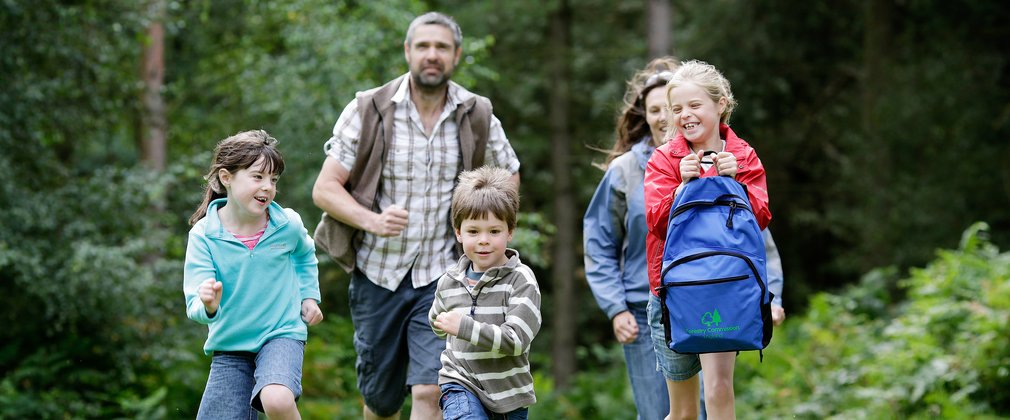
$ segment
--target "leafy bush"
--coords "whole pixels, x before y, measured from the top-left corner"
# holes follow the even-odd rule
[[[0,321],[6,325],[0,332],[0,418],[82,418],[127,416],[157,418],[166,416],[166,406],[176,406],[177,400],[189,401],[187,386],[202,389],[203,379],[189,379],[186,364],[196,361],[199,329],[178,328],[182,320],[180,284],[182,243],[172,236],[174,215],[158,208],[163,192],[176,177],[172,174],[159,176],[142,169],[120,169],[72,170],[59,164],[52,152],[33,142],[15,144],[4,139],[0,170],[9,175],[0,180],[0,193],[16,199],[0,201],[0,212],[6,216],[0,231]]]
[[[356,419],[362,416],[362,402],[357,386],[355,369],[356,353],[353,346],[353,325],[349,317],[333,316],[328,313],[326,319],[320,324],[309,329],[309,339],[306,346],[303,374],[303,387],[304,393],[299,403],[299,407],[303,418]]]
[[[579,348],[577,354],[580,364],[593,367],[579,373],[574,377],[568,390],[563,391],[555,389],[553,380],[549,375],[549,366],[542,364],[533,366],[538,372],[534,377],[538,403],[530,408],[530,418],[548,418],[561,419],[565,418],[618,419],[636,419],[636,414],[630,383],[626,374],[623,351],[620,345],[615,344],[606,346],[598,344]]]
[[[855,418],[975,418],[1010,414],[1010,341],[1010,253],[1001,253],[985,239],[988,227],[980,222],[966,230],[959,249],[938,251],[937,259],[924,268],[911,270],[908,277],[896,283],[908,297],[899,302],[888,289],[895,270],[878,270],[865,275],[860,284],[840,294],[818,294],[812,301],[808,315],[789,319],[766,351],[763,365],[751,354],[743,355],[737,365],[738,414],[742,417]]]

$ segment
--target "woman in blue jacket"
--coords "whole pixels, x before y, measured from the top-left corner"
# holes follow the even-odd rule
[[[679,62],[671,57],[663,57],[652,61],[629,81],[622,111],[618,119],[616,140],[608,154],[605,166],[606,171],[586,211],[583,222],[586,277],[597,303],[611,320],[615,338],[623,345],[625,358],[639,419],[662,420],[669,412],[669,401],[664,377],[657,369],[657,363],[649,330],[646,308],[649,296],[645,246],[646,228],[644,212],[644,170],[652,152],[665,141],[666,122],[665,117],[665,86]]]

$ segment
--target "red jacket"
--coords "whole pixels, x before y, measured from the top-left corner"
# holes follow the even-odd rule
[[[665,243],[669,216],[674,198],[674,192],[681,182],[680,169],[680,160],[691,152],[689,145],[679,132],[674,139],[656,149],[646,167],[644,188],[645,194],[646,221],[648,230],[646,243],[650,288],[652,293],[658,296],[656,289],[660,284],[663,249]],[[720,137],[726,140],[725,151],[732,153],[736,157],[738,164],[736,180],[746,185],[753,212],[760,227],[764,229],[771,220],[766,182],[765,171],[755,151],[747,142],[740,138],[725,124],[720,124]],[[713,166],[702,174],[702,177],[718,176],[717,169]]]

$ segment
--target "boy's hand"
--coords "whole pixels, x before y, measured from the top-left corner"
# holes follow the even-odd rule
[[[443,312],[437,315],[434,324],[435,327],[453,336],[458,336],[462,315],[457,312],[450,311],[446,312]]]
[[[324,317],[315,299],[309,298],[302,301],[301,310],[301,315],[304,322],[310,326],[316,325],[322,321]]]
[[[713,163],[716,167],[719,175],[731,177],[735,179],[738,170],[736,157],[732,153],[723,151],[713,156]]]
[[[223,283],[220,282],[213,279],[206,279],[198,288],[198,295],[205,307],[206,312],[208,316],[213,317],[216,313],[219,307],[223,289]]]

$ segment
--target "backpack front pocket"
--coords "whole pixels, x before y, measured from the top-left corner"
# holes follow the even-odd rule
[[[764,342],[764,316],[762,297],[765,291],[763,282],[757,277],[746,258],[718,253],[707,253],[699,258],[685,258],[686,263],[671,266],[664,272],[661,298],[663,306],[667,344],[671,349],[679,353],[705,353],[748,350],[761,350]]]

